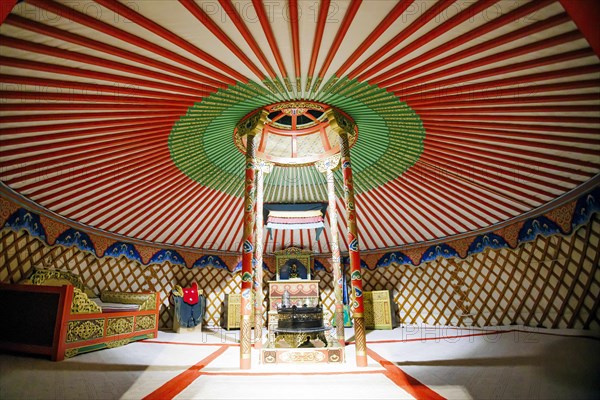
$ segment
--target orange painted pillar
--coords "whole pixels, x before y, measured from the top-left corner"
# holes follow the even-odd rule
[[[255,209],[255,197],[256,193],[255,178],[256,161],[255,157],[256,147],[254,139],[257,132],[262,129],[267,113],[263,111],[255,114],[240,122],[237,127],[237,135],[246,137],[246,159],[243,224],[242,267],[240,324],[240,369],[251,369],[251,334],[252,326],[251,315],[253,306],[252,298],[253,269],[255,244],[254,231],[256,218]]]
[[[256,236],[255,255],[254,292],[254,298],[255,302],[254,307],[255,312],[254,329],[254,349],[262,349],[262,330],[264,323],[263,312],[264,314],[263,303],[263,225],[264,227],[263,218],[264,176],[272,170],[274,164],[260,159],[256,164],[257,165],[256,194]]]
[[[352,295],[352,302],[351,307],[353,315],[355,335],[356,351],[356,360],[357,366],[367,366],[367,358],[366,337],[364,317],[362,276],[360,266],[359,239],[355,203],[348,134],[347,129],[340,129],[338,132],[340,139],[341,158],[345,197],[347,225],[348,231],[347,236],[351,273]],[[346,123],[341,123],[339,119],[344,117],[335,115],[338,120],[338,125],[342,127],[353,126]]]
[[[240,369],[250,369],[251,363],[251,333],[252,323],[251,319],[252,301],[252,291],[253,273],[255,210],[254,211],[255,183],[254,156],[255,157],[254,133],[249,133],[247,137],[245,183],[244,214],[243,247],[242,254],[241,310],[240,327]]]

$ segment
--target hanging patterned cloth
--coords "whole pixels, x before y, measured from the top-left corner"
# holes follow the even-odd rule
[[[266,221],[267,235],[270,236],[273,229],[293,230],[306,229],[316,229],[316,240],[318,241],[324,227],[324,217],[328,204],[326,203],[265,203],[263,214]]]

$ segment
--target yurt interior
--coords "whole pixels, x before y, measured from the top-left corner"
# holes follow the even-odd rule
[[[0,0],[0,399],[599,399],[600,393],[600,0]]]

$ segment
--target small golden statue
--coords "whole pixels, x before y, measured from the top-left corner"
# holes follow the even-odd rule
[[[290,268],[289,279],[298,279],[299,277],[299,276],[296,263],[292,263],[291,267]]]

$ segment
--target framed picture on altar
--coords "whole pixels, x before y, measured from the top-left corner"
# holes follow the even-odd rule
[[[307,268],[303,263],[296,259],[290,259],[284,264],[278,268],[278,272],[279,280],[295,280],[299,279],[304,280],[310,280],[310,268]]]
[[[276,253],[276,280],[311,280],[312,258],[312,253],[308,251],[305,251],[292,247]]]

